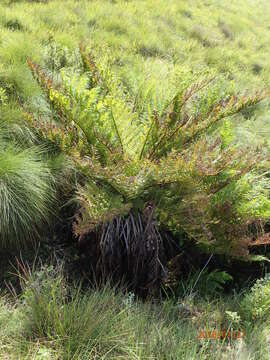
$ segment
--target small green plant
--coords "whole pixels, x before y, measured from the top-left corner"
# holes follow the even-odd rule
[[[187,296],[185,295],[193,296],[194,294],[198,294],[202,297],[211,297],[215,296],[219,294],[224,290],[224,286],[233,280],[232,276],[227,273],[228,272],[216,270],[211,271],[207,269],[203,269],[200,273],[199,271],[189,275],[189,276],[186,280],[182,280],[178,286],[175,290],[175,294],[178,296]]]
[[[53,38],[54,37],[50,36],[46,43],[43,52],[43,60],[45,67],[53,74],[51,75],[56,75],[62,68],[66,67],[73,67],[73,72],[76,68],[78,69],[80,65],[80,57],[78,53],[71,52],[67,47],[60,46]]]
[[[17,19],[11,19],[7,21],[6,21],[5,25],[9,30],[14,31],[24,31],[24,27],[21,22]]]
[[[241,321],[241,318],[237,312],[230,311],[226,310],[225,312],[226,316],[226,320],[229,321],[232,326],[235,327],[239,326]]]
[[[264,321],[269,322],[270,318],[269,319],[270,309],[270,278],[269,274],[265,274],[265,278],[259,279],[256,282],[252,287],[250,291],[246,294],[241,304],[241,307],[243,315],[248,321]]]

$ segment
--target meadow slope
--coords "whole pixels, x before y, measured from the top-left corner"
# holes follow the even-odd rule
[[[179,82],[189,73],[217,73],[228,86],[244,91],[253,91],[269,86],[270,74],[269,54],[270,28],[270,5],[268,1],[258,0],[236,0],[222,2],[218,0],[170,1],[58,1],[45,2],[23,1],[12,1],[10,6],[0,4],[0,84],[6,81],[14,83],[22,98],[34,104],[39,94],[25,62],[28,56],[41,63],[51,37],[61,46],[66,46],[69,50],[76,49],[80,40],[96,49],[109,48],[114,61],[114,67],[131,93],[146,99],[157,107],[172,94]],[[256,126],[252,115],[242,126],[240,137],[250,141],[256,141],[262,137],[268,138],[269,131],[267,109],[265,107],[256,113]],[[246,133],[251,126],[252,132]]]
[[[169,285],[161,293],[163,298],[143,302],[132,292],[111,287],[95,288],[78,264],[78,251],[74,244],[60,243],[66,235],[72,238],[69,222],[49,238],[48,232],[53,228],[64,203],[72,203],[76,187],[88,177],[76,170],[73,161],[48,140],[53,131],[42,138],[42,123],[50,127],[56,118],[50,97],[62,97],[56,92],[44,92],[32,75],[39,70],[38,63],[57,82],[63,69],[76,80],[70,84],[70,92],[80,101],[80,84],[86,94],[96,96],[96,102],[102,109],[102,92],[89,85],[93,79],[83,70],[81,44],[92,50],[98,62],[103,66],[103,57],[108,58],[113,70],[122,81],[123,87],[115,90],[133,101],[140,121],[163,107],[175,94],[181,83],[183,88],[198,78],[216,78],[208,97],[203,98],[198,113],[209,110],[218,98],[229,100],[228,93],[254,94],[257,90],[270,88],[270,2],[266,0],[88,0],[0,0],[0,210],[0,329],[0,359],[72,360],[111,359],[188,360],[207,359],[269,359],[270,343],[269,333],[270,315],[270,277],[240,284],[221,268],[210,271],[207,266],[199,268],[199,258],[189,267],[195,271],[177,279],[172,292]],[[237,113],[222,128],[221,147],[251,145],[268,156],[270,148],[270,100],[265,100]],[[270,218],[269,181],[265,172],[258,175],[254,172],[255,185],[252,189],[248,178],[239,185],[239,200],[243,192],[244,202],[239,204],[235,182],[222,196],[245,213],[263,214],[265,220]],[[21,242],[37,237],[41,231],[41,244],[38,255],[26,252]],[[14,253],[8,259],[5,246],[10,243],[16,247],[20,258],[17,263]],[[24,119],[41,121],[41,130],[37,135]],[[263,264],[259,269],[263,276],[268,270]],[[78,274],[84,275],[83,282],[78,284]],[[82,76],[77,89],[75,85],[77,76]],[[130,178],[137,172],[130,165]],[[235,158],[236,169],[243,159]],[[29,256],[30,266],[23,262]],[[11,264],[17,264],[19,275]],[[76,148],[73,160],[78,160]],[[170,173],[164,166],[164,174]],[[202,103],[207,98],[210,104]]]

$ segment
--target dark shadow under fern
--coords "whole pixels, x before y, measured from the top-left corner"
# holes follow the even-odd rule
[[[149,295],[160,295],[161,288],[168,276],[168,261],[179,253],[178,247],[166,233],[160,231],[154,216],[154,206],[148,205],[142,213],[130,212],[126,217],[120,216],[116,217],[112,221],[101,226],[97,232],[92,232],[79,238],[79,246],[83,254],[85,264],[87,269],[92,269],[96,279],[103,281],[108,278],[117,284],[121,279],[129,291],[133,291],[140,296],[145,297]]]

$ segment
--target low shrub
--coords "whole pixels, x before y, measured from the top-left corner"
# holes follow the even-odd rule
[[[255,321],[260,322],[269,322],[270,318],[270,277],[268,273],[264,278],[258,279],[249,292],[247,292],[241,304],[242,311],[243,315],[242,315],[246,320],[251,322]]]

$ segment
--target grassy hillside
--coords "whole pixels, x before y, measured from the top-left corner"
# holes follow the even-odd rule
[[[207,267],[214,254],[201,256],[202,249],[209,249],[215,234],[220,252],[233,248],[239,257],[246,256],[249,237],[261,234],[270,216],[269,183],[270,101],[257,91],[270,88],[270,2],[266,0],[96,0],[1,0],[0,5],[0,320],[0,359],[133,359],[269,359],[270,278],[239,284],[222,268],[223,257],[217,258],[214,272]],[[132,279],[133,274],[143,291],[162,274],[161,284],[168,286],[157,292],[161,296],[142,302],[133,291],[115,289],[108,286],[97,289],[89,282],[90,267],[98,267],[110,252],[116,256],[108,259],[108,274],[120,262]],[[167,265],[167,258],[152,257],[156,244],[163,246],[174,235],[181,252]],[[200,227],[208,241],[199,249],[183,247],[187,238],[200,239]],[[30,268],[20,261],[18,277],[8,263],[15,263],[15,255],[30,259]],[[37,258],[23,245],[42,239]],[[103,239],[104,255],[101,262],[94,250],[99,235]],[[178,121],[183,123],[184,135],[174,140]],[[208,133],[207,121],[215,123],[219,113],[222,121]],[[202,132],[206,137],[196,138],[196,126],[202,122]],[[85,49],[92,50],[96,63],[89,62]],[[70,217],[74,217],[73,232],[77,237],[75,247],[71,228]],[[130,252],[133,263],[125,265],[125,254]],[[90,245],[90,255],[83,249],[85,237]],[[145,141],[138,160],[134,155],[145,138]],[[262,263],[260,274],[267,273],[268,265]],[[156,209],[165,231],[153,215]],[[77,127],[77,119],[85,121],[86,127]],[[174,111],[163,112],[169,102]],[[244,268],[252,274],[254,268],[245,264]],[[160,138],[169,142],[159,148]],[[161,254],[169,257],[169,246]],[[161,127],[171,120],[172,128]],[[6,248],[14,253],[8,259]],[[84,281],[78,286],[78,273]],[[147,178],[149,168],[154,175]],[[157,133],[151,131],[157,123]],[[82,254],[77,251],[78,241]]]
[[[48,48],[51,37],[61,46],[66,46],[68,51],[77,47],[80,40],[96,49],[110,48],[110,56],[117,72],[122,78],[131,93],[149,100],[151,104],[159,105],[172,94],[180,80],[186,77],[188,73],[209,73],[218,74],[228,87],[244,90],[254,90],[269,85],[270,76],[269,51],[270,30],[268,26],[270,15],[270,4],[264,0],[222,2],[213,0],[205,1],[157,1],[67,1],[63,2],[59,1],[37,2],[33,1],[10,1],[11,5],[0,5],[0,41],[1,45],[0,64],[0,84],[7,81],[15,86],[19,96],[33,104],[39,94],[26,65],[26,58],[31,57],[41,64],[45,52],[59,50]],[[245,128],[252,127],[252,134],[245,136],[246,130],[242,129],[241,137],[253,141],[269,134],[267,109],[256,112],[256,126],[251,119],[245,123]]]

